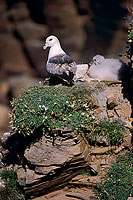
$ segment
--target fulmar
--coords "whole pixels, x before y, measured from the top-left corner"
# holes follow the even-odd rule
[[[130,73],[130,69],[128,65],[122,61],[123,60],[113,58],[107,59],[106,59],[101,55],[97,55],[93,57],[93,62],[89,69],[88,68],[88,73],[89,77],[100,80],[106,80],[110,79],[115,80],[122,80],[129,79]]]
[[[65,53],[61,47],[60,43],[58,39],[58,38],[53,35],[52,35],[48,37],[47,36],[45,43],[45,44],[43,47],[44,51],[48,46],[50,48],[48,56],[48,59],[46,65],[46,69],[48,73],[49,77],[53,77],[53,76],[58,78],[63,81],[68,83],[69,85],[73,85],[74,83],[74,77],[76,74],[77,66],[74,60],[69,56]]]

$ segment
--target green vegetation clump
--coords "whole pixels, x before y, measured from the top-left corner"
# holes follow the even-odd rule
[[[102,200],[127,200],[128,198],[129,197],[133,195],[133,189],[132,185],[133,181],[133,152],[131,151],[129,152],[128,152],[123,155],[119,155],[116,160],[116,161],[112,166],[105,174],[104,179],[103,177],[103,182],[97,185],[97,189],[94,191],[97,197],[101,199]]]
[[[125,128],[124,124],[119,120],[115,120],[111,122],[111,121],[107,119],[103,119],[105,120],[102,120],[98,123],[93,124],[92,131],[90,132],[91,142],[95,143],[96,145],[97,143],[98,138],[101,138],[102,141],[102,138],[106,138],[107,141],[109,145],[119,145],[123,142],[124,138],[124,134]]]
[[[130,30],[128,36],[128,42],[133,42],[133,30]]]
[[[85,129],[89,129],[89,124],[91,123],[90,112],[97,107],[94,101],[94,96],[92,99],[92,89],[88,86],[75,86],[71,88],[63,86],[48,86],[42,85],[33,87],[32,87],[22,93],[17,99],[13,100],[11,104],[13,109],[11,116],[11,122],[12,126],[17,133],[21,133],[25,135],[29,135],[33,134],[36,130],[39,132],[48,132],[52,135],[60,134],[64,128],[68,128],[75,129],[78,131]]]
[[[17,99],[13,100],[11,104],[13,109],[11,114],[12,118],[11,119],[12,125],[16,133],[20,133],[26,135],[32,135],[34,132],[38,134],[44,132],[42,133],[47,133],[46,132],[52,136],[59,135],[61,134],[63,129],[67,128],[69,129],[76,130],[79,132],[83,131],[89,133],[92,142],[96,144],[99,137],[107,138],[106,139],[110,145],[119,145],[123,141],[125,128],[123,124],[118,120],[112,122],[109,120],[105,119],[96,124],[95,120],[92,116],[93,116],[98,104],[97,101],[92,95],[93,88],[89,86],[85,85],[75,86],[71,88],[64,86],[46,86],[42,85],[38,86],[32,87],[22,93]]]
[[[1,177],[4,181],[5,185],[5,187],[0,190],[0,200],[24,200],[24,194],[23,196],[22,191],[19,187],[17,181],[17,175],[15,171],[13,170],[4,170],[1,175]]]

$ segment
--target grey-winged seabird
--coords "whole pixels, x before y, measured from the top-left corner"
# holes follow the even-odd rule
[[[46,69],[48,73],[49,77],[53,77],[51,76],[57,77],[68,83],[70,84],[68,85],[73,85],[74,83],[74,77],[76,74],[77,66],[74,60],[63,51],[62,49],[59,41],[58,38],[53,35],[47,37],[45,43],[45,44],[43,47],[44,51],[48,46],[50,48],[48,58],[46,65]]]

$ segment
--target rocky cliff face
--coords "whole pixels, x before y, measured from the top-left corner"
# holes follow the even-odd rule
[[[111,166],[114,161],[117,154],[125,152],[131,148],[131,144],[132,136],[130,131],[131,129],[131,122],[130,118],[131,112],[131,106],[129,101],[123,97],[121,82],[116,81],[112,82],[107,81],[105,82],[92,81],[86,84],[93,89],[94,92],[92,96],[96,99],[94,103],[97,104],[94,112],[94,116],[96,121],[107,117],[111,120],[119,118],[123,121],[128,128],[124,132],[124,141],[118,146],[110,146],[106,138],[99,138],[96,145],[90,142],[90,137],[89,133],[82,133],[77,135],[76,132],[68,129],[63,130],[62,135],[53,142],[53,138],[46,134],[40,138],[37,138],[37,135],[31,139],[26,140],[26,138],[20,135],[13,133],[6,133],[2,139],[2,145],[1,150],[3,155],[1,165],[1,171],[3,168],[3,161],[11,168],[13,167],[17,172],[19,184],[23,187],[28,198],[32,198],[36,196],[45,195],[43,198],[48,198],[52,200],[53,196],[58,199],[60,198],[67,199],[77,198],[77,199],[81,198],[85,200],[91,198],[96,199],[92,193],[92,189],[96,187],[96,183],[100,182],[100,178],[103,174],[105,168]],[[90,175],[84,177],[80,174],[85,170],[89,170]],[[110,151],[114,151],[112,155],[109,154]],[[66,189],[58,190],[61,188],[65,188]]]
[[[47,76],[45,65],[47,57],[47,52],[44,53],[42,48],[45,38],[50,34],[54,34],[58,36],[61,41],[63,47],[66,51],[69,54],[74,58],[77,63],[86,63],[90,62],[93,56],[97,54],[101,54],[105,56],[114,56],[125,53],[126,39],[127,35],[126,31],[127,25],[122,17],[127,15],[127,6],[131,2],[126,0],[120,1],[112,1],[107,4],[106,1],[100,2],[84,0],[86,1],[76,1],[70,0],[66,2],[62,0],[52,1],[54,0],[46,1],[42,0],[38,2],[20,0],[20,1],[11,0],[11,1],[2,0],[0,6],[0,82],[0,106],[3,119],[0,123],[0,134],[2,134],[3,130],[10,130],[5,125],[8,121],[7,113],[11,110],[8,106],[10,100],[20,94],[22,88],[26,88],[30,85],[36,84],[37,81]]]

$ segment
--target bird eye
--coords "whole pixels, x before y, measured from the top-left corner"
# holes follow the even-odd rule
[[[51,39],[48,40],[51,41],[52,41],[52,37]]]

